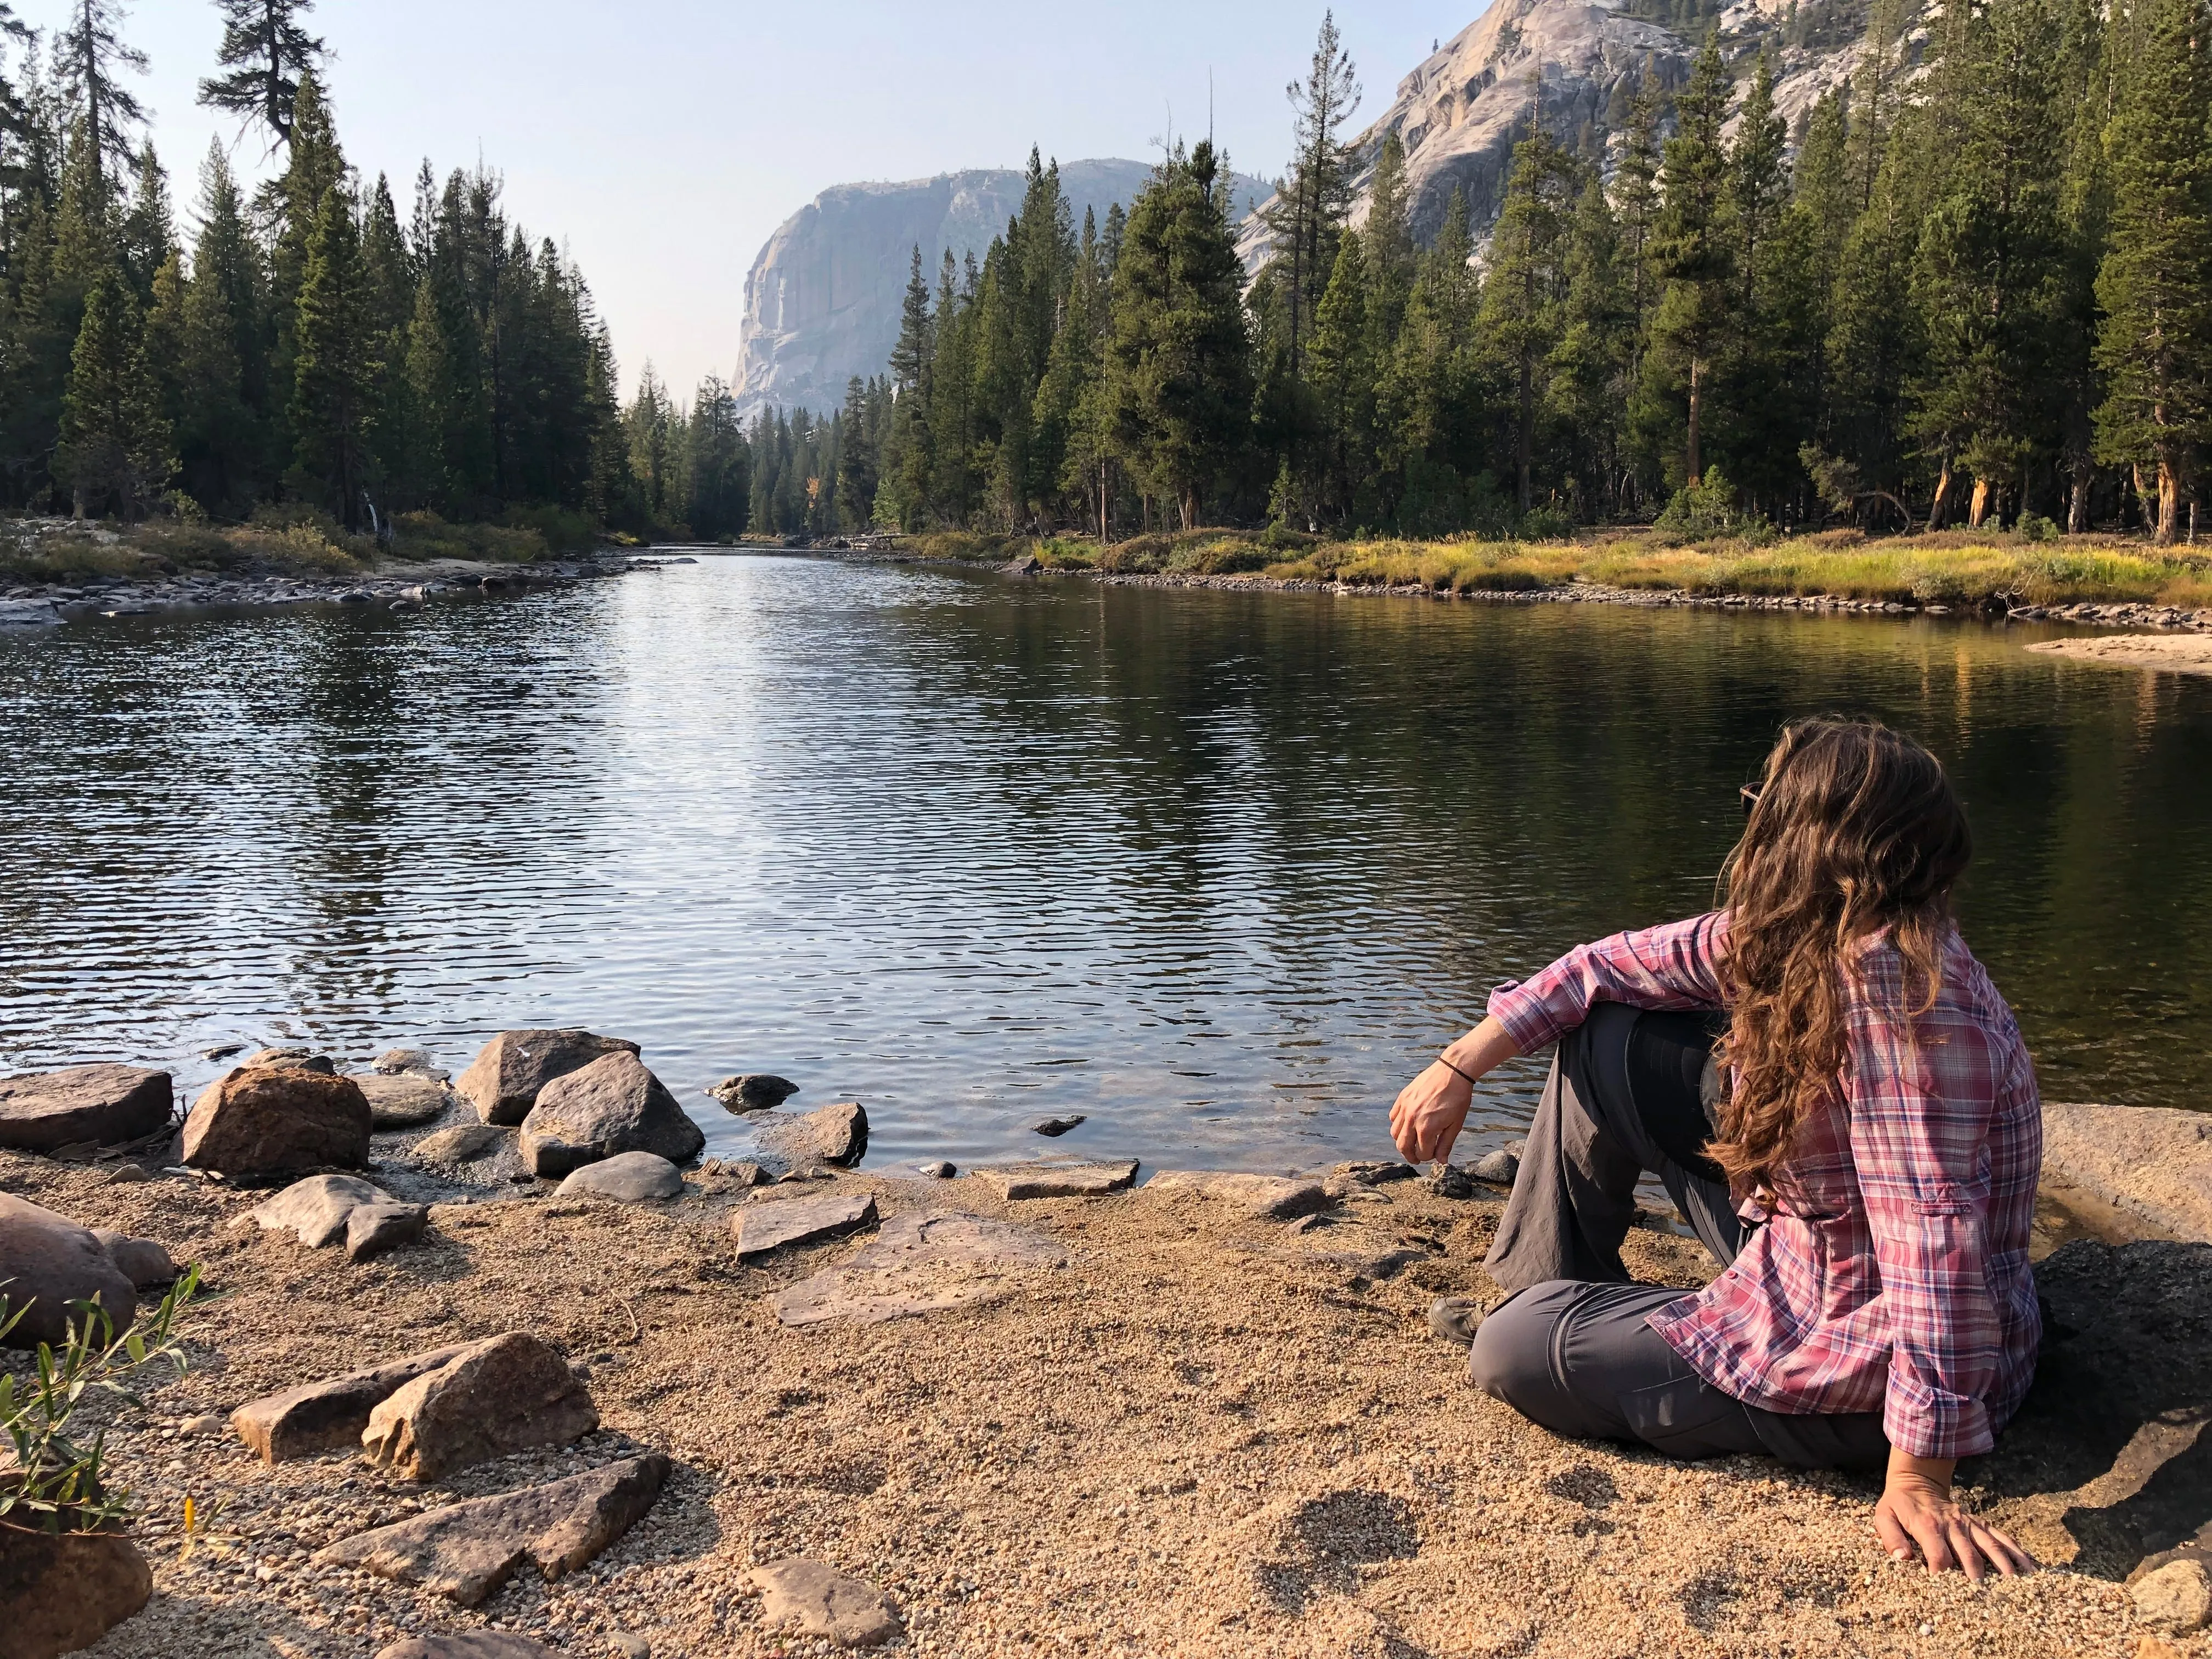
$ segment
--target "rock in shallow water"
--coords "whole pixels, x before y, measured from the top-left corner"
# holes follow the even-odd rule
[[[28,1309],[3,1340],[8,1346],[34,1349],[41,1342],[59,1346],[66,1340],[72,1301],[96,1300],[119,1332],[130,1323],[136,1311],[136,1287],[112,1259],[94,1233],[58,1213],[15,1195],[0,1192],[0,1293],[10,1310]]]
[[[361,1437],[364,1457],[371,1463],[414,1480],[431,1480],[453,1469],[531,1447],[566,1444],[598,1428],[599,1418],[587,1391],[562,1357],[534,1334],[513,1332],[467,1346],[444,1364],[402,1385],[374,1407]]]
[[[694,1157],[705,1146],[704,1133],[686,1115],[674,1097],[632,1052],[615,1052],[547,1084],[522,1123],[520,1149],[526,1164],[540,1177],[562,1177],[585,1165],[627,1152],[647,1152],[680,1164]]]
[[[503,1031],[485,1046],[453,1085],[458,1094],[475,1106],[484,1122],[510,1126],[521,1123],[547,1084],[615,1053],[641,1054],[638,1044],[578,1029]]]
[[[558,1190],[558,1196],[603,1199],[612,1201],[638,1203],[681,1196],[684,1187],[680,1170],[669,1160],[650,1152],[629,1152],[582,1167],[566,1176]]]
[[[173,1103],[173,1079],[167,1072],[112,1064],[95,1064],[0,1079],[0,1146],[41,1153],[85,1141],[112,1146],[154,1133],[169,1122]]]
[[[503,1586],[522,1564],[532,1563],[547,1579],[556,1578],[589,1562],[621,1536],[652,1507],[671,1467],[665,1456],[652,1454],[522,1491],[460,1503],[346,1539],[319,1552],[317,1561],[354,1566],[474,1607]]]
[[[744,1112],[773,1109],[799,1091],[799,1085],[775,1074],[753,1073],[726,1077],[708,1086],[705,1092],[732,1111]]]
[[[183,1137],[183,1163],[229,1176],[258,1176],[291,1173],[320,1165],[362,1167],[368,1160],[372,1119],[368,1102],[353,1081],[294,1066],[244,1067],[233,1070],[201,1093],[186,1120]]]
[[[836,1103],[805,1115],[776,1115],[755,1121],[755,1136],[764,1151],[797,1163],[816,1160],[844,1167],[855,1163],[865,1154],[870,1127],[865,1109],[856,1102]]]

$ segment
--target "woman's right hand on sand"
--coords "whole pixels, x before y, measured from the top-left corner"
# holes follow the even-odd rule
[[[1440,1060],[1433,1062],[1401,1091],[1391,1109],[1390,1121],[1394,1141],[1403,1157],[1411,1163],[1446,1159],[1472,1103],[1472,1085]]]

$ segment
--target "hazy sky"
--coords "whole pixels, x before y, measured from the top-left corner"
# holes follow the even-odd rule
[[[534,234],[565,239],[592,284],[629,381],[647,357],[680,390],[735,367],[744,270],[775,227],[827,185],[856,179],[912,178],[966,167],[1019,165],[1033,141],[1058,157],[1150,156],[1172,112],[1176,132],[1204,133],[1211,69],[1215,129],[1238,168],[1274,177],[1289,147],[1284,82],[1304,69],[1322,9],[1253,0],[1120,0],[1082,8],[996,0],[800,0],[716,4],[705,0],[321,0],[310,21],[337,53],[331,85],[348,158],[367,175],[390,173],[404,218],[410,179],[425,154],[441,173],[483,157],[506,177],[508,209]],[[196,81],[210,68],[220,22],[205,0],[130,0],[126,33],[153,61],[141,91],[181,209],[188,212],[210,139],[236,140],[236,128],[195,106]],[[1388,106],[1398,78],[1481,11],[1483,1],[1354,0],[1338,17],[1368,91],[1355,126]],[[66,0],[14,0],[19,17],[46,29],[66,15]],[[250,134],[234,154],[241,165],[258,167],[262,141]]]

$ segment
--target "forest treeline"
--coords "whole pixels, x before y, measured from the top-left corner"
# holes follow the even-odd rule
[[[1272,253],[1248,289],[1237,258],[1222,158],[1206,143],[1170,153],[1127,211],[1074,230],[1054,170],[1032,159],[1024,207],[980,262],[945,259],[932,287],[916,250],[876,458],[874,514],[910,529],[1084,526],[1109,538],[1143,527],[1267,520],[1308,531],[1553,532],[1571,523],[1659,518],[1694,533],[1844,516],[1872,529],[2011,523],[2040,533],[2141,525],[2166,542],[2191,529],[2212,391],[2212,24],[2203,0],[1947,0],[1923,17],[1909,0],[1873,0],[1856,74],[1809,109],[1793,136],[1775,108],[1772,45],[1731,60],[1713,31],[1679,88],[1647,70],[1610,143],[1565,145],[1546,128],[1536,88],[1484,256],[1457,195],[1426,248],[1410,235],[1404,156],[1395,133],[1365,157],[1340,136],[1359,92],[1331,21],[1294,100],[1295,153],[1267,216]],[[1366,215],[1353,228],[1354,179],[1372,161]]]
[[[418,512],[536,527],[557,544],[588,542],[601,526],[654,530],[664,505],[633,459],[633,424],[619,404],[613,348],[582,274],[550,239],[534,240],[502,209],[499,177],[482,167],[438,177],[426,161],[403,203],[382,174],[369,184],[344,155],[323,78],[325,46],[306,27],[312,0],[216,0],[224,23],[218,64],[200,87],[201,102],[233,113],[279,165],[258,190],[243,186],[220,143],[202,163],[185,237],[132,82],[147,70],[117,0],[70,0],[66,22],[43,39],[0,3],[0,508],[137,518],[154,512],[234,523],[261,513],[313,510],[361,531]]]

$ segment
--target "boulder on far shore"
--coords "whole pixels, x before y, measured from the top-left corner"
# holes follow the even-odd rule
[[[7,1346],[28,1349],[45,1342],[58,1346],[66,1340],[73,1301],[96,1300],[119,1332],[130,1324],[136,1313],[136,1285],[118,1267],[94,1232],[58,1213],[13,1194],[0,1193],[0,1293],[10,1312],[27,1306],[27,1310],[3,1339]]]
[[[233,1176],[278,1176],[320,1166],[362,1167],[368,1161],[373,1119],[368,1102],[354,1081],[295,1066],[235,1068],[203,1091],[186,1118],[183,1138],[183,1163]]]
[[[167,1072],[115,1064],[94,1064],[0,1079],[0,1146],[40,1153],[88,1141],[113,1146],[153,1134],[168,1124],[174,1103],[172,1076]]]
[[[680,1165],[699,1154],[706,1137],[665,1087],[632,1051],[622,1048],[549,1082],[522,1122],[520,1150],[527,1166],[540,1177],[562,1177],[585,1165],[625,1152],[648,1152]]]
[[[641,1051],[638,1044],[575,1028],[501,1031],[487,1044],[455,1083],[455,1091],[474,1106],[485,1123],[512,1126],[520,1123],[536,1103],[546,1085],[619,1051],[637,1057]]]

